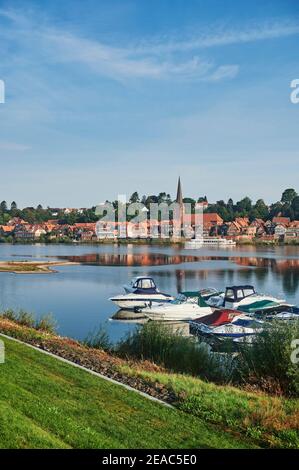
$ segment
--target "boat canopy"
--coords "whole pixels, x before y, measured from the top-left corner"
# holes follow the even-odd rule
[[[247,297],[255,294],[255,290],[253,286],[249,285],[241,285],[239,286],[234,286],[228,287],[226,288],[225,297],[225,301],[230,302],[237,302]]]
[[[155,293],[156,291],[156,285],[154,281],[151,277],[147,277],[143,276],[141,277],[137,277],[131,280],[131,286],[134,290],[136,294],[139,291],[151,293]]]

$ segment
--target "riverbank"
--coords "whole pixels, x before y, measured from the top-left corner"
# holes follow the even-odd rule
[[[107,239],[93,240],[75,241],[71,239],[35,240],[26,241],[24,240],[13,240],[9,241],[5,239],[0,239],[0,244],[19,245],[33,245],[37,244],[52,245],[82,245],[80,246],[91,245],[97,246],[106,245],[123,246],[130,245],[145,246],[143,245],[156,246],[174,246],[183,248],[186,242],[190,241],[190,239],[181,238],[176,240],[159,238],[134,238],[130,239],[126,238],[120,238],[116,239]],[[299,246],[299,238],[290,239],[282,241],[278,239],[270,239],[257,238],[255,239],[240,239],[235,240],[237,246],[280,246]]]
[[[57,266],[74,265],[79,263],[67,261],[52,261],[46,262],[36,261],[38,262],[30,261],[0,261],[0,272],[7,272],[17,274],[46,274],[58,272],[53,268]]]
[[[273,396],[260,392],[209,383],[192,376],[173,373],[148,361],[140,361],[126,360],[103,350],[89,347],[73,340],[23,326],[4,318],[0,318],[0,332],[20,340],[104,375],[167,402],[188,415],[199,420],[198,424],[199,428],[204,424],[208,430],[214,429],[217,435],[222,436],[217,442],[216,447],[222,447],[228,445],[224,437],[234,439],[233,446],[283,447],[298,448],[299,444],[298,427],[299,429],[298,400],[286,398],[282,396]],[[197,434],[193,434],[193,427],[191,442],[196,446],[202,445]],[[42,385],[39,393],[44,394]],[[54,375],[50,367],[48,373]],[[41,380],[36,374],[36,380]],[[59,403],[63,406],[63,400]],[[195,422],[191,421],[192,427]],[[34,371],[34,361],[32,367]]]

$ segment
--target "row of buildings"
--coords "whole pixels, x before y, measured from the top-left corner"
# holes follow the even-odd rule
[[[239,241],[250,241],[254,239],[261,239],[261,241],[269,241],[274,240],[282,241],[295,239],[299,239],[299,221],[292,221],[286,217],[275,217],[271,220],[255,219],[251,221],[246,217],[237,217],[234,221],[225,223],[218,214],[204,214],[204,236],[218,235]]]
[[[36,240],[57,241],[68,238],[77,241],[95,241],[99,238],[145,238],[174,237],[178,235],[176,223],[171,220],[146,220],[140,223],[126,222],[119,223],[117,222],[98,225],[94,222],[88,223],[76,223],[72,225],[60,223],[56,220],[49,220],[43,223],[31,224],[19,218],[13,218],[5,225],[0,225],[0,237],[11,237],[17,241],[32,241]],[[263,241],[272,241],[299,240],[299,221],[293,221],[285,217],[275,217],[271,220],[265,221],[261,219],[255,219],[251,221],[247,218],[237,218],[231,222],[225,222],[217,213],[203,213],[203,237],[223,237],[240,242],[256,239]],[[194,237],[193,231],[187,231],[194,226],[194,216],[184,215],[183,234],[186,239]]]
[[[240,242],[247,242],[256,239],[267,242],[299,240],[299,221],[292,221],[286,217],[275,217],[271,220],[256,219],[250,220],[246,217],[237,217],[233,222],[226,222],[216,213],[205,212],[210,207],[205,198],[200,204],[204,212],[200,227],[201,231],[198,230],[199,226],[195,215],[185,213],[180,177],[178,182],[176,202],[179,206],[180,216],[177,220],[154,220],[147,216],[143,222],[136,223],[132,221],[103,223],[99,224],[95,222],[67,224],[57,218],[61,213],[65,215],[75,212],[83,213],[86,209],[52,209],[52,216],[56,218],[37,224],[31,224],[17,217],[12,218],[6,225],[0,225],[0,237],[10,237],[17,241],[61,241],[67,239],[84,242],[95,241],[101,238],[115,239],[120,238],[170,238],[174,240],[183,236],[186,239],[194,238],[196,232],[201,237],[223,237]],[[144,207],[145,212],[149,211]]]

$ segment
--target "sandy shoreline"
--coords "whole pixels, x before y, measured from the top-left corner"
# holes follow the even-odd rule
[[[65,261],[6,261],[0,261],[0,273],[5,272],[17,274],[48,274],[52,273],[52,274],[57,272],[53,267],[57,266],[76,265],[80,263]]]

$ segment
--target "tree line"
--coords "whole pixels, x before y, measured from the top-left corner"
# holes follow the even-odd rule
[[[268,220],[278,216],[288,217],[292,220],[299,220],[299,196],[293,188],[289,188],[283,191],[283,192],[280,200],[269,205],[266,204],[263,199],[258,199],[255,203],[247,196],[236,202],[229,198],[227,202],[223,200],[219,200],[214,204],[210,204],[206,207],[205,212],[216,213],[226,222],[232,221],[239,217],[247,217],[251,220],[258,219]],[[14,200],[9,207],[6,201],[0,202],[0,224],[5,225],[12,217],[18,217],[32,224],[45,222],[51,219],[55,219],[64,224],[96,222],[98,217],[95,213],[96,206],[90,208],[65,214],[63,209],[57,210],[57,214],[53,215],[53,209],[49,208],[43,208],[41,204],[36,207],[27,207],[20,210]],[[157,195],[144,195],[141,198],[136,190],[129,199],[129,203],[141,202],[150,210],[150,203],[165,203],[170,204],[174,201],[168,193],[161,192]],[[182,199],[184,203],[190,203],[194,209],[195,202],[207,202],[207,197],[204,196],[197,199],[187,198]],[[117,201],[111,201],[115,209],[117,217]]]

